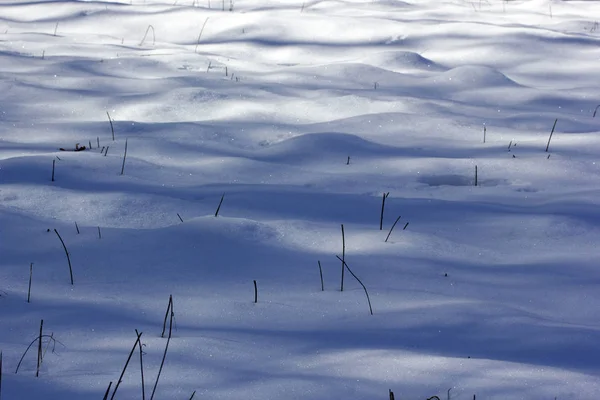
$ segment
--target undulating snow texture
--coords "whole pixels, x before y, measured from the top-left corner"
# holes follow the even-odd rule
[[[154,399],[212,399],[385,400],[390,388],[399,399],[449,398],[454,399],[594,399],[600,391],[600,116],[595,113],[600,101],[600,3],[595,1],[499,0],[371,0],[237,0],[25,1],[9,0],[0,2],[0,349],[3,354],[2,399],[100,399],[111,381],[113,390],[136,338],[135,330],[142,332],[145,398],[150,399],[168,338],[161,336],[169,295],[173,296],[174,326]],[[114,399],[142,399],[139,354],[135,351]],[[37,337],[42,318],[44,337],[42,366],[36,379],[37,342],[25,356],[17,375],[15,369],[29,343]],[[341,292],[342,256],[369,291],[374,315],[370,315],[364,290],[346,268]],[[75,283],[71,286],[67,258],[55,228],[68,248]],[[387,193],[382,231],[380,225],[382,198]],[[32,266],[31,301],[27,302],[31,262]],[[386,242],[387,234],[398,216],[402,216]],[[324,292],[321,288],[318,260],[322,268]],[[254,279],[258,288],[258,303],[254,302]]]

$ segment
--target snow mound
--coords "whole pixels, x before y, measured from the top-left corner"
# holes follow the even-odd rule
[[[521,86],[496,69],[486,66],[468,65],[454,68],[442,73],[434,78],[435,83],[439,83],[460,86],[467,88],[504,87],[510,87]]]
[[[395,72],[420,71],[433,71],[438,72],[445,71],[445,68],[431,60],[422,56],[417,53],[409,51],[394,51],[381,53],[371,58],[370,63],[375,66]]]
[[[275,144],[265,149],[265,153],[264,157],[270,161],[279,161],[296,162],[305,161],[313,159],[317,160],[331,158],[343,158],[349,155],[365,157],[366,156],[380,156],[394,153],[393,147],[386,146],[372,142],[351,134],[331,132],[306,134],[294,137]]]

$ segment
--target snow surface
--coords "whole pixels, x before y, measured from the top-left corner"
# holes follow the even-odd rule
[[[600,3],[593,1],[481,1],[302,0],[172,1],[1,1],[0,5],[0,349],[3,353],[2,399],[100,399],[110,381],[116,382],[135,339],[135,329],[143,332],[146,398],[150,395],[166,342],[160,335],[169,295],[173,295],[176,324],[155,399],[214,399],[385,399],[389,388],[401,399],[447,398],[476,399],[594,399],[600,392],[600,160],[600,117],[593,114],[600,101]],[[45,355],[39,378],[35,378],[35,349],[26,355],[18,375],[13,372],[27,345],[37,336],[40,320],[61,344]],[[345,227],[347,263],[368,287],[375,315],[370,316],[362,288],[346,271],[344,292],[340,292],[341,223]],[[142,398],[137,355],[129,366],[116,398]],[[60,232],[71,254],[75,284],[71,287],[66,257],[54,229]],[[383,231],[378,230],[382,193],[388,193]],[[31,303],[26,303],[30,262],[34,263]],[[57,150],[91,143],[93,148],[79,153]],[[386,244],[385,238],[397,215],[403,216]],[[325,291],[320,290],[318,259],[323,267]],[[557,124],[548,152],[544,152],[555,118]],[[126,139],[128,146],[124,175],[120,175]],[[111,137],[107,110],[114,121],[115,141]],[[254,305],[253,280],[258,281],[258,303]],[[55,182],[51,181],[52,161],[56,163]],[[225,193],[218,218],[213,214]],[[109,146],[106,157],[97,146]]]

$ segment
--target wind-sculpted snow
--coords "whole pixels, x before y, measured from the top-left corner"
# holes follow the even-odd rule
[[[174,295],[175,327],[155,398],[237,399],[367,400],[386,397],[391,388],[399,399],[447,398],[458,399],[594,399],[600,389],[598,244],[600,240],[600,110],[598,3],[579,1],[306,1],[65,1],[4,1],[0,6],[0,349],[3,359],[2,394],[5,399],[97,399],[116,382],[138,331],[143,332],[146,399],[153,387],[166,341],[160,334],[169,295]],[[47,348],[37,380],[35,348],[26,355],[17,375],[13,373],[27,345],[37,336],[41,318],[46,334],[61,342]],[[136,354],[115,398],[141,398],[139,367]],[[363,289],[347,270],[341,293],[341,255],[368,289],[374,313],[371,317]],[[70,285],[67,258],[54,228],[64,241],[73,267],[74,285]],[[27,303],[30,263],[33,267],[31,302]],[[383,229],[378,229],[384,195]],[[258,288],[258,302],[254,304],[254,279]]]

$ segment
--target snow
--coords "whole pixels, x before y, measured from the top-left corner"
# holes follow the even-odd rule
[[[0,3],[0,346],[3,356],[2,393],[6,399],[97,399],[117,381],[139,330],[143,335],[146,398],[150,398],[167,339],[160,336],[169,296],[173,294],[175,326],[155,398],[231,399],[385,399],[390,388],[399,399],[447,398],[456,399],[593,399],[600,391],[600,274],[597,267],[600,236],[600,132],[598,64],[600,56],[599,3],[591,1],[311,1],[132,1],[14,0]],[[38,335],[41,318],[45,333],[60,341],[45,354],[39,377],[35,378],[36,348],[27,354],[17,375],[14,371],[28,344]],[[141,398],[140,367],[136,352],[115,398]],[[346,270],[344,292],[340,292],[342,225],[345,233],[345,260],[369,290],[374,315],[370,315],[363,289]],[[67,260],[55,228],[66,243],[73,267],[74,285],[70,285]],[[382,194],[387,192],[383,231],[379,229]],[[81,152],[59,151],[77,144],[93,147]],[[29,271],[33,262],[31,302],[27,303]],[[402,217],[386,244],[385,238],[397,216]],[[321,291],[318,262],[322,264],[325,290]],[[554,121],[558,121],[547,153],[546,146]],[[123,176],[121,171],[126,140],[128,147]],[[254,279],[258,286],[258,303],[254,303]],[[107,111],[115,126],[113,142]],[[213,216],[223,195],[218,217]]]

